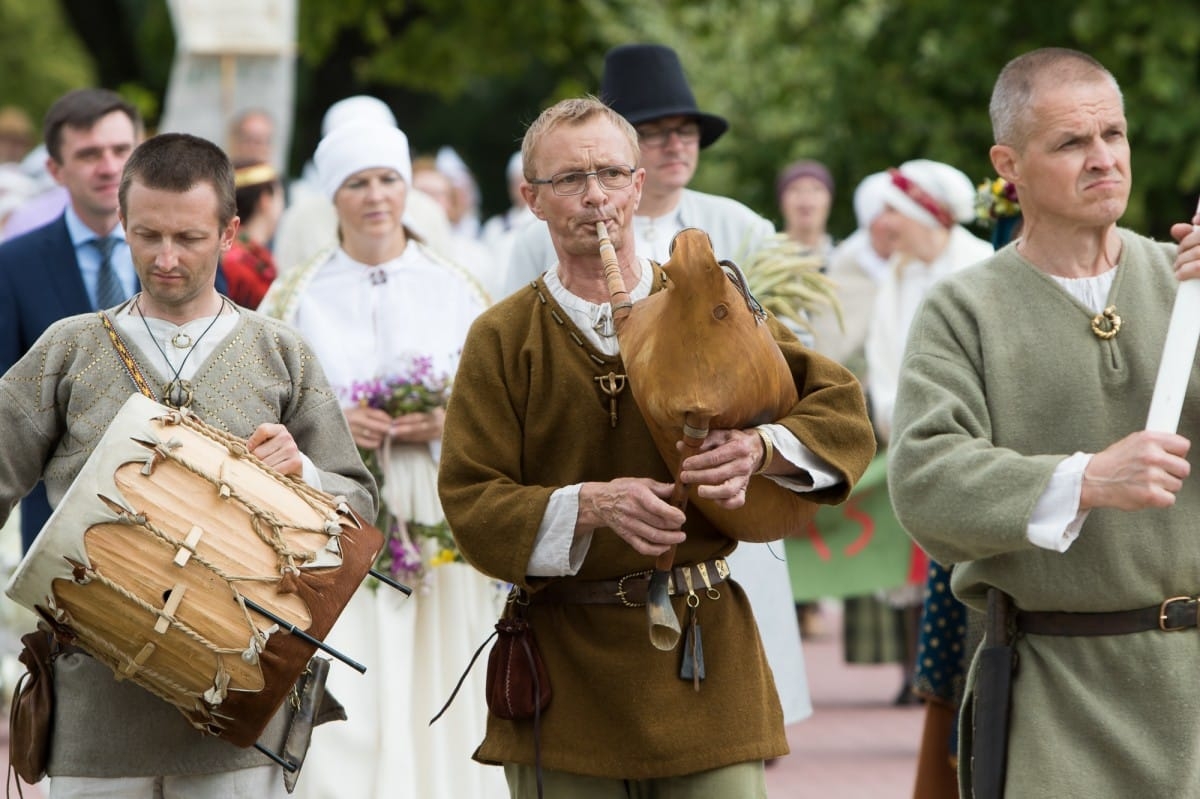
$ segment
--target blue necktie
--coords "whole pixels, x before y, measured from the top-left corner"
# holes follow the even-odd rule
[[[121,304],[126,298],[125,291],[119,280],[111,259],[113,250],[119,240],[115,237],[109,236],[96,238],[91,241],[101,255],[98,277],[96,296],[98,309],[106,309]]]

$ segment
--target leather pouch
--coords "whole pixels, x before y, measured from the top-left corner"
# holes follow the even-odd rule
[[[515,590],[494,630],[475,652],[446,703],[430,722],[434,723],[447,711],[482,651],[492,640],[497,639],[489,654],[485,683],[485,700],[490,711],[498,717],[507,720],[535,719],[535,729],[540,721],[540,713],[549,705],[552,695],[549,678],[532,630],[519,611],[521,603]]]
[[[59,650],[57,641],[52,633],[39,629],[22,636],[23,649],[18,658],[27,670],[17,683],[11,703],[9,726],[9,755],[11,767],[22,781],[34,785],[45,777],[49,754],[54,706],[53,662]]]
[[[486,679],[486,701],[491,712],[500,718],[508,720],[532,719],[547,707],[552,697],[550,681],[533,633],[526,619],[519,616],[506,614],[495,624],[497,639],[489,655]]]

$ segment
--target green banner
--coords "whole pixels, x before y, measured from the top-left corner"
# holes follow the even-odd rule
[[[845,503],[838,506],[822,506],[804,535],[784,540],[794,599],[798,601],[859,596],[872,593],[876,590],[899,587],[909,582],[913,564],[914,546],[894,515],[887,487],[886,454],[881,453],[875,457]]]

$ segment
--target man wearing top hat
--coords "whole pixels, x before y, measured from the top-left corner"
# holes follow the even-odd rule
[[[701,228],[709,234],[718,258],[739,261],[775,231],[773,225],[736,200],[687,189],[698,165],[700,151],[716,142],[729,127],[725,118],[699,110],[676,53],[665,45],[633,44],[615,47],[606,54],[599,98],[631,122],[639,134],[641,165],[647,171],[642,197],[634,218],[637,254],[661,263],[667,260],[672,237],[685,227]],[[533,223],[516,237],[508,266],[506,295],[529,284],[557,261],[546,225]]]
[[[637,255],[663,264],[668,258],[670,241],[684,227],[697,227],[709,233],[717,258],[738,261],[775,232],[772,224],[735,200],[687,189],[698,164],[699,151],[715,142],[729,128],[726,119],[699,110],[675,50],[653,43],[616,46],[606,54],[599,98],[629,121],[639,133],[640,161],[646,177],[633,222]],[[802,721],[812,712],[789,574],[781,545],[741,542],[729,560],[743,580],[774,676],[786,724]],[[516,237],[510,259],[506,295],[525,288],[558,261],[546,223],[527,225]]]

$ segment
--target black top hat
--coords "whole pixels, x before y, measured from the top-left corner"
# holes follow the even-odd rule
[[[700,147],[704,148],[716,141],[728,128],[728,122],[722,117],[702,112],[698,108],[675,51],[666,46],[650,44],[632,44],[615,47],[606,53],[599,98],[634,125],[672,116],[695,117],[701,126]]]

